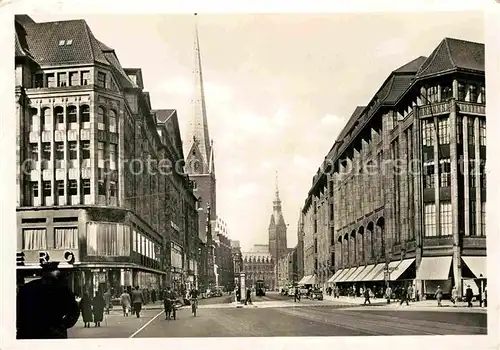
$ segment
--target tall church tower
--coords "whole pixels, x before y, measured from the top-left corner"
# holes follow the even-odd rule
[[[184,139],[184,152],[186,159],[185,170],[193,182],[194,192],[200,201],[199,222],[199,237],[204,244],[201,261],[200,272],[210,279],[213,274],[210,262],[213,260],[213,241],[211,223],[215,221],[217,216],[216,205],[216,184],[213,142],[210,138],[208,125],[203,80],[197,21],[197,14],[195,14],[194,53],[194,66],[193,70],[194,84],[194,95],[191,100],[192,108],[185,138]]]
[[[279,258],[287,253],[287,226],[284,220],[282,212],[281,203],[280,196],[279,198],[278,180],[277,173],[276,176],[276,187],[275,198],[273,202],[273,213],[272,213],[268,231],[269,231],[269,249],[275,263],[276,264]]]

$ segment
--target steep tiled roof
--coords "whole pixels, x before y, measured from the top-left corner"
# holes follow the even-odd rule
[[[387,84],[387,88],[385,89],[384,94],[380,93],[379,99],[380,103],[388,104],[392,104],[396,102],[398,98],[402,95],[411,84],[414,79],[414,75],[393,75],[390,79],[389,83]]]
[[[23,27],[26,33],[26,38],[27,48],[30,52],[35,60],[42,66],[48,66],[79,63],[83,64],[87,63],[92,64],[96,62],[109,65],[97,41],[84,20],[71,20],[69,21],[51,22],[37,23],[25,21]],[[72,40],[71,44],[59,45],[59,42]]]
[[[367,107],[361,106],[357,106],[347,123],[337,138],[338,140],[342,140],[348,133],[353,126],[354,126],[356,122],[362,114],[364,110]]]
[[[484,63],[485,59],[484,54],[484,44],[451,38],[445,38],[432,53],[426,61],[422,65],[415,78],[421,78],[426,76],[433,75],[456,69],[472,71],[484,72]]]
[[[423,56],[421,56],[411,61],[406,64],[395,70],[394,69],[394,73],[414,73],[418,72],[418,71],[422,65],[427,59],[427,57]]]

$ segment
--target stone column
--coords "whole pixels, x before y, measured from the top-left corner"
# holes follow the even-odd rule
[[[469,207],[470,204],[469,191],[470,186],[469,181],[469,154],[468,123],[468,119],[472,117],[469,116],[463,116],[462,122],[463,142],[463,157],[462,162],[463,166],[464,186],[464,223],[464,232],[465,236],[470,236]]]
[[[420,119],[420,108],[416,107],[414,110],[413,136],[414,140],[413,145],[414,170],[415,176],[413,176],[414,199],[414,213],[415,223],[413,228],[415,237],[416,249],[416,270],[418,271],[422,257],[423,227],[423,184],[422,180],[424,175],[422,173],[422,148],[421,131],[422,123]],[[423,285],[421,281],[416,281],[416,289],[420,295],[422,295]]]
[[[479,121],[479,117],[474,117],[474,135],[475,135],[474,139],[475,161],[475,182],[476,188],[475,186],[476,212],[476,235],[479,236],[481,235],[481,205],[482,201],[481,197],[480,166],[481,161],[480,152],[480,138]]]
[[[439,117],[433,117],[434,129],[433,137],[434,139],[434,148],[433,146],[434,154],[434,182],[435,182],[434,186],[436,218],[436,232],[437,236],[441,236],[440,213],[440,174],[439,151],[439,134],[438,130],[439,126]],[[428,107],[432,108],[432,105]]]

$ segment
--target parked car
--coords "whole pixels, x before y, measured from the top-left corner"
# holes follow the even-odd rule
[[[315,289],[311,292],[310,297],[310,299],[313,300],[323,300],[323,291],[322,293],[321,289]]]

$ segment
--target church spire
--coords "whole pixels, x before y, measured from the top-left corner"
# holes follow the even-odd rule
[[[187,148],[185,154],[189,156],[189,154],[195,152],[202,165],[203,173],[210,173],[213,168],[213,164],[211,164],[212,152],[211,142],[209,134],[208,123],[206,109],[204,88],[202,71],[201,56],[199,44],[197,13],[195,13],[194,38],[194,65],[193,69],[194,85],[194,93],[192,101],[192,109],[189,121],[185,140]]]
[[[280,201],[279,195],[278,180],[278,171],[276,171],[276,189],[275,194],[276,196],[275,201]]]

